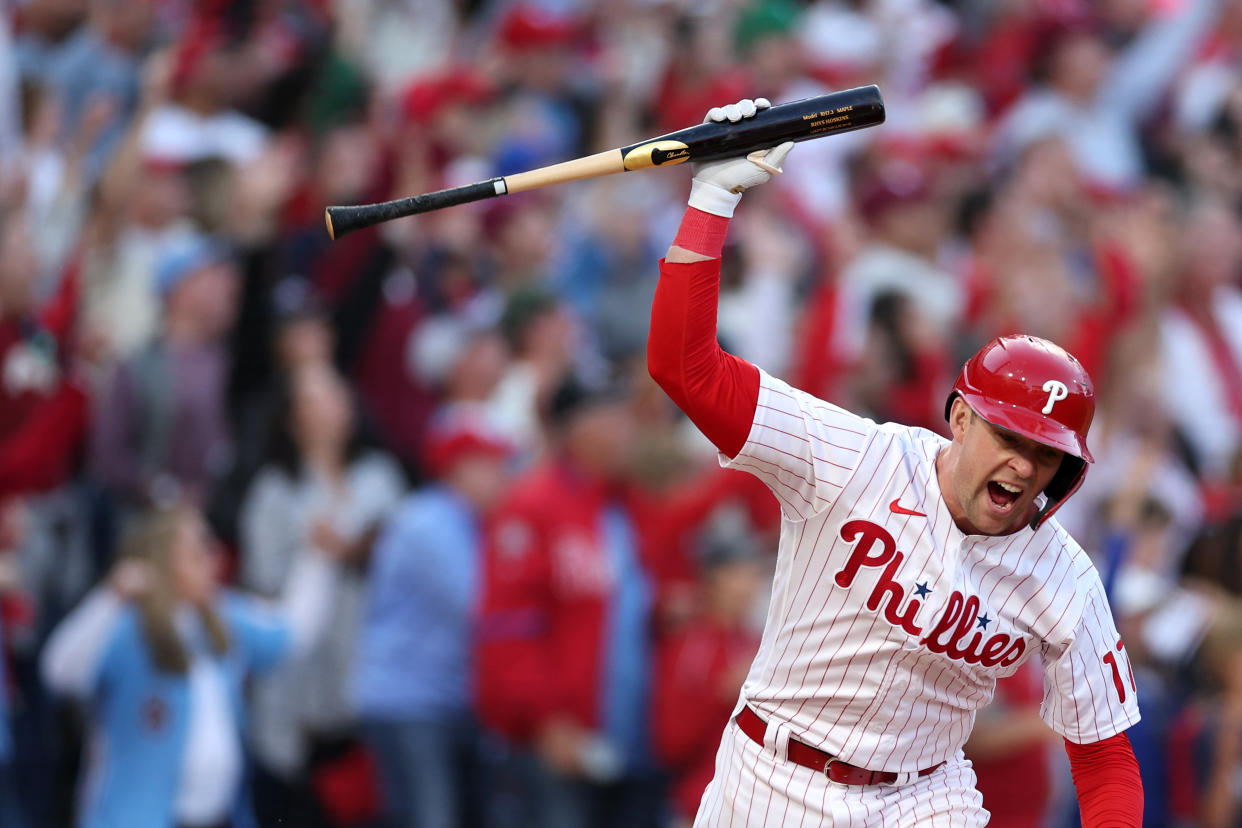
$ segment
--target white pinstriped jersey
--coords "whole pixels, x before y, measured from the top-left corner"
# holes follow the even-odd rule
[[[976,710],[992,699],[996,678],[1014,673],[1024,660],[1038,654],[1046,671],[1042,718],[1058,733],[1076,743],[1092,743],[1119,733],[1140,720],[1132,676],[1098,576],[1086,553],[1054,520],[1004,536],[964,535],[953,522],[939,488],[934,459],[947,440],[929,431],[891,424],[879,425],[797,390],[761,371],[761,385],[754,422],[741,453],[722,464],[754,473],[767,483],[782,505],[783,519],[774,587],[761,646],[741,694],[762,717],[787,728],[798,739],[867,769],[900,772],[920,770],[957,756],[972,727]]]

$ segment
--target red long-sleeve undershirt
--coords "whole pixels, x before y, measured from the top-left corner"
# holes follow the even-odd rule
[[[1066,740],[1065,745],[1077,794],[1083,828],[1131,828],[1142,824],[1144,798],[1139,767],[1128,739],[1123,732],[1099,742],[1079,745]]]
[[[759,390],[759,375],[757,367],[721,349],[716,337],[720,266],[719,254],[729,220],[688,208],[675,244],[714,258],[695,263],[660,262],[661,274],[653,302],[648,345],[648,368],[652,377],[698,428],[727,456],[734,457],[745,444],[754,416]]]

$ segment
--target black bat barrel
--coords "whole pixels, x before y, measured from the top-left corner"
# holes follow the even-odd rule
[[[874,84],[773,106],[739,122],[709,122],[645,141],[622,150],[624,156],[637,147],[661,141],[678,141],[686,146],[689,158],[672,156],[669,160],[702,162],[734,157],[789,141],[798,142],[865,128],[883,123],[885,119],[885,109],[879,88]]]

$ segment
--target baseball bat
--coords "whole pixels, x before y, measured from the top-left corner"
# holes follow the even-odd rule
[[[520,173],[387,202],[350,206],[328,206],[324,214],[329,235],[335,239],[355,230],[397,218],[551,185],[628,171],[741,156],[788,141],[798,142],[882,124],[885,119],[885,109],[878,86],[870,85],[773,106],[739,122],[709,122],[626,146]]]

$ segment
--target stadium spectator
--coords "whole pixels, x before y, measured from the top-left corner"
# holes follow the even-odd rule
[[[242,795],[244,772],[242,693],[245,680],[308,648],[329,622],[328,610],[339,548],[303,557],[289,582],[279,613],[218,587],[218,556],[201,515],[189,506],[178,506],[142,514],[125,541],[123,556],[107,578],[56,628],[41,659],[44,677],[51,690],[87,702],[91,743],[102,747],[88,755],[77,820],[80,826],[124,825],[142,828],[229,825],[249,808]]]
[[[122,139],[126,123],[139,104],[142,62],[154,21],[154,4],[150,1],[90,0],[86,4],[86,20],[43,58],[26,67],[27,80],[37,79],[42,89],[52,97],[59,112],[57,143],[67,143],[80,133],[84,121],[93,117],[101,119],[87,148],[87,181],[97,180],[110,156]],[[91,113],[99,107],[106,107],[105,113]]]
[[[480,417],[463,412],[437,425],[431,432],[427,454],[434,476],[428,486],[403,500],[385,526],[377,543],[370,571],[353,684],[353,698],[377,766],[388,828],[429,828],[489,825],[489,786],[480,730],[473,709],[475,614],[481,582],[483,532],[508,483],[506,464],[513,447],[487,427]]]
[[[678,18],[671,33],[670,53],[654,97],[655,109],[658,115],[657,128],[661,133],[673,131],[702,118],[702,113],[722,100],[732,100],[744,96],[749,87],[744,66],[730,60],[726,43],[731,34],[728,21],[722,16],[686,14]]]
[[[662,642],[657,656],[652,721],[655,745],[673,780],[670,795],[680,825],[691,825],[704,791],[713,775],[719,738],[736,704],[740,690],[759,645],[755,614],[767,571],[754,537],[733,520],[711,524],[700,555],[704,611],[686,628]]]
[[[79,253],[81,260],[84,326],[100,339],[110,360],[123,361],[141,352],[161,333],[162,301],[156,271],[167,252],[197,233],[190,217],[192,188],[183,168],[149,159],[135,159],[133,170],[122,170],[123,162],[109,169],[114,178],[107,186],[102,186],[87,221]]]
[[[349,696],[349,680],[354,668],[369,558],[375,537],[405,491],[401,471],[387,454],[363,446],[350,391],[343,378],[326,362],[310,362],[291,369],[284,382],[285,390],[276,408],[268,463],[259,470],[241,507],[239,584],[260,595],[272,597],[282,594],[303,559],[325,549],[344,564],[325,609],[333,619],[329,631],[302,655],[256,682],[252,694],[250,737],[261,774],[256,781],[256,803],[265,822],[291,821],[301,825],[331,825],[332,803],[313,781],[345,766],[359,739]]]
[[[86,499],[74,478],[89,426],[93,368],[75,328],[78,281],[67,274],[49,297],[25,229],[30,225],[23,215],[16,213],[0,219],[0,515],[23,515],[21,538],[8,547],[27,604],[19,625],[16,616],[7,631],[12,645],[14,690],[38,688],[34,667],[43,638],[60,616],[89,587],[97,572],[89,531]],[[40,699],[22,694],[25,717],[37,721],[46,711]],[[26,755],[25,767],[42,767],[40,738],[35,735]]]
[[[557,252],[557,203],[555,197],[539,194],[520,196],[514,202],[491,206],[485,216],[484,232],[490,240],[495,264],[494,283],[505,295],[524,289],[545,287],[553,278],[553,259]]]
[[[1036,86],[1019,99],[1000,122],[996,145],[1002,164],[1011,161],[1033,141],[1054,134],[1065,138],[1077,164],[1092,186],[1114,192],[1131,190],[1139,184],[1145,168],[1138,131],[1152,116],[1177,75],[1188,63],[1216,19],[1221,3],[1217,0],[1190,0],[1164,12],[1154,12],[1143,27],[1123,48],[1114,52],[1098,19],[1093,19],[1090,5],[1057,19],[1054,12],[1039,24],[1032,66]]]
[[[783,370],[794,356],[794,330],[798,325],[800,297],[814,268],[811,240],[805,226],[791,226],[785,217],[785,203],[771,197],[751,202],[747,226],[737,234],[737,265],[723,285],[719,317],[721,339],[746,358],[767,370]]]
[[[270,138],[268,131],[259,123],[235,108],[243,97],[255,91],[248,87],[256,68],[242,45],[232,40],[221,19],[203,16],[190,20],[171,54],[170,99],[153,108],[141,124],[141,145],[146,155],[171,163],[184,164],[216,158],[239,164],[258,158]]]
[[[927,172],[910,160],[894,159],[881,161],[875,170],[862,173],[857,184],[857,207],[870,229],[870,240],[845,267],[840,276],[838,302],[832,330],[836,353],[849,364],[860,358],[866,339],[866,330],[878,297],[890,291],[909,299],[908,314],[924,316],[925,339],[946,343],[961,319],[965,308],[964,291],[958,277],[941,267],[938,258],[949,231],[947,204],[935,191]]]
[[[642,351],[645,342],[649,305],[655,289],[655,281],[642,263],[659,257],[653,231],[665,217],[661,212],[663,193],[657,182],[623,179],[599,181],[586,198],[573,237],[565,240],[565,250],[552,278],[555,292],[564,299],[583,323],[582,333],[589,336],[602,356],[612,362],[623,361]]]
[[[626,399],[612,389],[590,388],[571,375],[552,395],[549,414],[554,434],[548,459],[515,483],[488,532],[476,672],[479,709],[485,723],[502,733],[518,751],[511,769],[525,798],[527,825],[546,826],[656,825],[660,799],[647,737],[654,563],[662,547],[651,533],[653,510],[625,480],[636,428]]]
[[[537,290],[512,293],[506,303],[499,325],[512,357],[506,370],[488,402],[490,418],[519,451],[519,463],[526,464],[538,456],[545,445],[541,416],[560,380],[573,365],[581,327],[556,293]]]
[[[1237,824],[1242,805],[1235,780],[1242,766],[1242,649],[1238,646],[1242,637],[1242,612],[1236,603],[1225,605],[1201,645],[1199,657],[1207,683],[1201,696],[1190,710],[1195,725],[1194,732],[1197,744],[1192,748],[1191,761],[1196,768],[1195,781],[1199,787],[1197,812],[1189,816],[1205,828],[1223,828]]]
[[[160,259],[155,282],[165,305],[160,338],[121,365],[102,394],[95,418],[92,452],[96,474],[125,505],[168,505],[182,499],[202,505],[214,481],[226,470],[231,448],[225,409],[226,369],[225,337],[235,317],[238,275],[230,254],[219,241],[199,234],[180,238]]]
[[[281,421],[275,409],[280,405],[288,379],[306,365],[332,365],[336,339],[334,327],[316,301],[307,294],[304,282],[292,278],[277,286],[272,299],[276,305],[271,322],[272,332],[263,352],[267,359],[261,359],[254,350],[243,345],[238,349],[246,351],[246,360],[263,365],[254,369],[254,388],[238,389],[234,399],[237,436],[233,475],[247,488],[262,464],[268,459],[274,437],[271,430]]]
[[[1226,477],[1238,451],[1242,427],[1242,297],[1236,279],[1242,260],[1238,217],[1231,211],[1219,205],[1199,204],[1186,217],[1180,242],[1182,270],[1175,286],[1177,301],[1166,310],[1160,324],[1165,386],[1169,391],[1165,403],[1183,437],[1189,441],[1196,461],[1205,476]]]
[[[65,310],[56,305],[72,305],[74,285],[68,283],[55,301],[39,307],[39,266],[29,243],[26,221],[16,214],[0,222],[0,377],[0,502],[13,497],[45,492],[62,485],[71,474],[75,451],[80,447],[87,413],[87,398],[70,347],[71,330],[57,330],[55,323]]]

